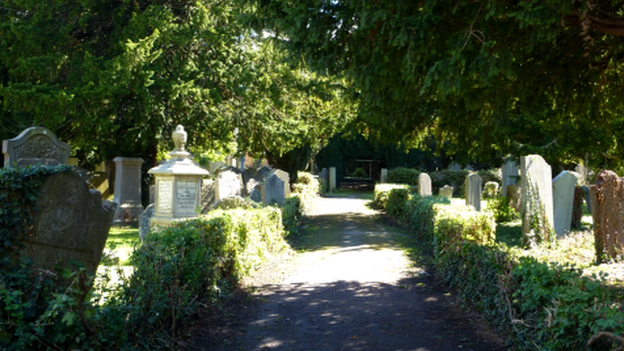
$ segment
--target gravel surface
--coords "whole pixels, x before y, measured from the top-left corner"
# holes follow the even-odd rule
[[[305,227],[299,252],[288,254],[279,261],[271,263],[244,282],[243,288],[235,294],[222,310],[215,311],[200,321],[187,348],[195,350],[343,350],[507,350],[502,340],[475,319],[452,306],[450,293],[439,287],[425,268],[414,264],[399,239],[406,236],[403,231],[385,222],[381,214],[367,207],[368,200],[353,198],[329,197],[320,199]]]

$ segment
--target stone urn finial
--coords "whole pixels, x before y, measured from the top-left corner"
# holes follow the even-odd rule
[[[174,142],[175,147],[174,151],[185,151],[185,147],[187,139],[187,133],[182,125],[177,125],[176,129],[172,134],[172,138]]]

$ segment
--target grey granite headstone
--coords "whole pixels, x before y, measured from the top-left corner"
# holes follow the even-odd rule
[[[467,176],[466,181],[466,204],[474,207],[479,212],[481,208],[481,193],[482,191],[481,186],[482,180],[480,176],[476,173],[472,173]]]
[[[150,230],[150,225],[151,219],[154,214],[155,206],[154,204],[149,204],[145,209],[139,216],[139,237],[142,242],[145,238]]]
[[[431,179],[428,174],[423,172],[419,174],[418,179],[418,194],[424,197],[427,196],[431,196],[432,194],[432,184]]]
[[[35,214],[32,239],[26,242],[27,246],[24,253],[32,258],[35,267],[52,270],[59,261],[62,268],[71,268],[71,261],[81,262],[87,270],[94,273],[99,265],[115,210],[116,204],[106,200],[101,200],[101,194],[95,190],[89,190],[87,183],[76,174],[71,172],[53,174],[42,183],[36,203],[38,210]]]
[[[212,205],[214,205],[216,196],[215,195],[215,182],[212,180],[202,180],[202,187],[200,193],[200,213],[205,214],[210,211]]]
[[[440,188],[439,193],[440,196],[443,197],[450,199],[454,196],[453,195],[454,188],[448,185],[443,186],[445,187]]]
[[[272,171],[271,170],[271,174],[274,174],[280,178],[284,184],[284,193],[286,197],[290,197],[291,193],[290,186],[290,178],[289,173],[280,169],[276,169]]]
[[[258,203],[262,201],[262,197],[261,188],[260,186],[260,190],[255,188],[249,193],[249,198],[253,201]]]
[[[574,201],[574,190],[579,176],[575,172],[563,171],[552,180],[553,194],[553,200],[554,228],[557,235],[562,236],[566,234],[570,231],[572,219],[572,213]]]
[[[15,165],[19,167],[24,166],[41,164],[46,165],[68,164],[71,149],[69,144],[59,141],[57,137],[49,130],[43,127],[31,127],[23,131],[15,138],[3,141],[4,165],[6,167]]]
[[[506,196],[508,186],[513,185],[519,186],[518,182],[519,170],[518,164],[514,160],[509,160],[505,162],[502,168],[502,187],[501,192],[503,196]]]
[[[549,228],[543,228],[543,230],[554,230],[553,200],[552,191],[552,173],[550,165],[539,155],[529,155],[521,158],[521,189],[522,193],[521,198],[521,212],[523,223],[523,234],[531,233],[529,213],[543,212],[545,223]],[[540,208],[531,208],[532,203]],[[532,202],[536,199],[537,203]]]
[[[262,202],[268,205],[275,204],[282,205],[284,201],[285,197],[284,188],[284,183],[277,175],[273,174],[268,177],[262,185]]]
[[[380,183],[387,183],[388,179],[388,169],[386,168],[382,168],[381,171],[380,179]]]
[[[461,170],[461,165],[455,162],[452,162],[448,167],[449,170],[457,171]]]
[[[119,224],[136,223],[140,214],[144,211],[141,201],[141,190],[142,186],[141,167],[144,162],[142,158],[115,157],[113,160],[116,166],[114,197],[114,201],[117,205],[117,208],[114,219],[114,224]]]
[[[243,187],[241,174],[232,169],[223,169],[218,171],[215,181],[215,200],[219,200],[224,198],[236,196],[243,196]]]

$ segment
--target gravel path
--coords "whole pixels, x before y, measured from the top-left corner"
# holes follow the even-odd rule
[[[403,234],[399,229],[384,223],[379,214],[366,206],[368,200],[332,197],[320,199],[306,227],[304,250],[285,263],[270,267],[272,274],[260,273],[261,279],[249,282],[245,293],[240,293],[222,313],[216,313],[205,321],[200,329],[194,332],[191,349],[200,350],[481,350],[507,350],[499,340],[473,320],[449,306],[449,293],[437,289],[432,278],[422,267],[416,267],[396,240]]]

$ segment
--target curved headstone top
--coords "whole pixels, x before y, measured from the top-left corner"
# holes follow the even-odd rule
[[[14,165],[19,166],[38,165],[36,164],[50,165],[67,164],[71,151],[70,145],[59,140],[51,131],[44,127],[31,127],[26,129],[15,138],[3,141],[4,164],[5,168]]]

